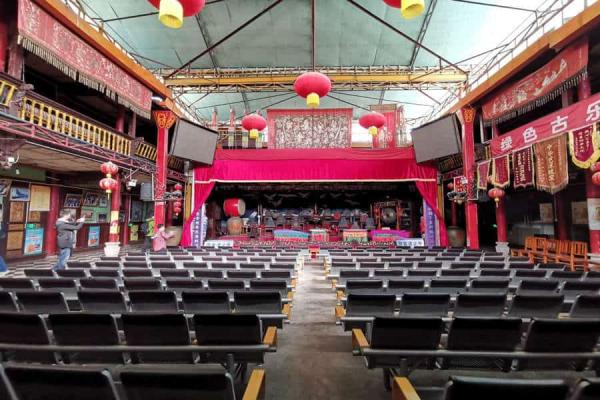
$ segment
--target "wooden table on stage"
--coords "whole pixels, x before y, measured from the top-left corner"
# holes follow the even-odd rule
[[[342,233],[342,237],[344,242],[355,242],[364,243],[368,242],[368,230],[364,229],[344,229]]]
[[[329,241],[329,237],[328,232],[326,229],[310,229],[310,235],[311,241],[316,242],[327,242]]]

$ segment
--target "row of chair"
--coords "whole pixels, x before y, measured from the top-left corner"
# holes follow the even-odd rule
[[[595,400],[600,398],[600,379],[588,378],[581,380],[575,384],[571,385],[567,381],[560,379],[520,379],[460,376],[451,376],[445,386],[440,388],[430,387],[416,389],[406,377],[396,377],[393,382],[392,393],[392,399],[402,399],[419,400],[423,399],[434,400],[494,399],[535,399],[558,400]]]
[[[184,261],[180,263],[169,261],[154,261],[150,263],[143,261],[96,261],[93,266],[90,262],[70,262],[67,266],[68,269],[84,269],[103,268],[112,268],[116,269],[121,268],[125,269],[130,268],[144,268],[165,269],[188,268],[235,269],[297,269],[294,263],[285,263],[245,262],[201,261]]]
[[[282,327],[283,320],[289,320],[291,312],[291,304],[283,301],[280,292],[246,292],[236,291],[231,294],[224,291],[182,291],[178,293],[174,291],[133,291],[125,293],[117,291],[79,291],[75,298],[67,300],[61,292],[10,292],[0,291],[0,312],[25,312],[46,314],[51,313],[75,311],[120,313],[153,311],[160,312],[175,312],[213,314],[237,312],[277,316],[277,326]]]
[[[265,372],[261,369],[255,369],[243,389],[243,395],[238,396],[233,376],[224,370],[206,371],[157,368],[150,370],[137,367],[126,367],[113,374],[104,369],[92,368],[32,366],[26,365],[11,365],[4,368],[0,367],[0,397],[7,400],[43,400],[50,399],[73,400],[162,400],[167,399],[190,400],[234,400],[238,399],[255,400],[264,398],[265,388]]]
[[[530,236],[525,239],[525,246],[521,249],[512,249],[511,254],[519,256],[528,256],[532,262],[538,260],[545,262],[563,262],[568,264],[572,270],[581,268],[587,271],[591,263],[588,256],[588,242],[563,240]]]
[[[442,334],[446,331],[446,322],[441,318],[387,318],[375,317],[366,334],[360,329],[352,329],[353,354],[364,356],[368,368],[398,369],[401,376],[409,376],[411,370],[417,368],[436,369],[456,368],[465,369],[471,368],[487,370],[572,370],[581,371],[586,369],[599,370],[600,353],[596,348],[600,334],[600,319],[571,320],[535,319],[529,324],[523,336],[523,320],[516,318],[455,318],[451,321],[447,336]]]
[[[447,317],[453,316],[470,317],[500,317],[504,316],[519,318],[600,318],[600,295],[578,295],[573,302],[565,303],[563,295],[534,296],[528,295],[517,295],[511,298],[501,294],[460,294],[454,299],[446,294],[406,293],[401,296],[378,294],[352,294],[347,297],[345,308],[339,304],[335,310],[336,316],[346,331],[356,326],[363,326],[377,316],[392,317],[396,315],[402,316]],[[567,315],[560,314],[568,311]]]
[[[341,263],[333,264],[327,271],[329,278],[335,278],[341,270],[365,270],[369,271],[380,270],[393,270],[398,269],[415,270],[453,270],[457,269],[464,270],[472,270],[473,274],[485,270],[507,270],[511,271],[519,269],[544,271],[555,270],[566,272],[566,267],[561,265],[536,265],[525,262],[513,262],[508,264],[500,263],[487,263],[455,262],[444,264],[438,261],[407,262],[376,263]],[[593,273],[598,271],[589,271]]]
[[[566,299],[570,300],[581,294],[600,294],[600,280],[580,281],[568,281],[561,282],[557,280],[539,279],[523,279],[513,286],[510,279],[501,279],[479,278],[473,279],[435,278],[427,282],[422,279],[389,279],[384,286],[384,280],[378,279],[361,280],[357,279],[347,280],[344,285],[338,285],[338,300],[345,295],[363,293],[386,293],[396,295],[400,295],[406,292],[423,292],[456,295],[462,293],[507,293],[514,290],[517,295],[546,295],[559,294],[564,295]]]
[[[25,313],[0,313],[0,350],[4,361],[75,364],[87,363],[106,364],[145,363],[174,363],[181,364],[204,363],[234,363],[263,363],[265,353],[276,351],[277,328],[269,326],[263,336],[263,328],[260,318],[256,315],[232,314],[195,314],[189,318],[185,314],[167,313],[123,313],[118,319],[113,315],[105,313],[67,313],[44,315]]]

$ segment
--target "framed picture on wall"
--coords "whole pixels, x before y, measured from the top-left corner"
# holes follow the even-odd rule
[[[83,209],[81,213],[81,217],[84,218],[86,223],[94,223],[95,221],[95,214],[94,210],[84,209]]]
[[[20,223],[24,222],[25,214],[25,208],[26,204],[22,202],[11,202],[10,204],[9,221],[11,223]]]
[[[30,191],[29,187],[18,187],[12,186],[10,192],[10,200],[13,201],[29,201],[30,199]]]
[[[554,216],[553,207],[552,203],[540,203],[539,206],[540,217],[540,221],[543,223],[552,223],[554,220]]]
[[[8,179],[0,179],[0,196],[5,196],[8,194],[10,187],[12,181]]]
[[[108,199],[106,194],[104,193],[103,193],[99,195],[98,207],[108,207]]]
[[[86,192],[84,197],[83,204],[84,207],[94,207],[98,206],[99,200],[99,194],[95,192]]]
[[[140,201],[132,201],[131,204],[131,208],[130,213],[131,211],[130,220],[132,222],[141,222],[143,219],[143,203]]]
[[[66,194],[64,203],[63,207],[66,208],[80,208],[82,203],[82,195],[78,194]]]
[[[582,201],[580,202],[572,202],[571,205],[572,220],[572,224],[577,225],[588,225],[588,205],[586,201]]]
[[[107,213],[99,213],[98,215],[97,222],[100,223],[104,223],[108,222],[108,218]]]

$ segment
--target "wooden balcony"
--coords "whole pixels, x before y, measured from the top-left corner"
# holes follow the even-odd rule
[[[19,85],[18,81],[15,80],[8,77],[4,78],[4,76],[0,76],[0,110],[8,111],[11,103],[17,91]]]

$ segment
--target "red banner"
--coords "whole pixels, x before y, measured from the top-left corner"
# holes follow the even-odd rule
[[[581,168],[587,169],[600,158],[599,139],[596,125],[595,124],[591,126],[569,132],[569,147],[572,160],[574,164]]]
[[[534,174],[533,151],[532,147],[527,147],[513,153],[512,157],[513,161],[513,165],[514,181],[513,186],[515,189],[520,188],[524,188],[534,185]]]
[[[551,100],[563,91],[576,85],[581,77],[585,73],[588,62],[588,44],[587,40],[576,43],[566,48],[547,64],[541,68],[517,82],[507,87],[482,106],[483,116],[484,121],[503,121],[514,117],[520,113],[526,112]]]
[[[477,164],[477,188],[480,190],[486,190],[488,186],[488,179],[490,171],[491,160],[487,160]]]
[[[101,92],[145,118],[150,118],[152,92],[122,69],[88,44],[35,4],[30,0],[19,0],[18,25],[21,45],[27,50],[35,54],[67,75],[85,85]]]
[[[568,183],[568,166],[566,144],[566,134],[561,136],[544,141],[540,143],[536,143],[534,147],[536,162],[535,166],[538,190],[542,190],[553,194],[563,189]]]
[[[504,188],[510,186],[510,168],[509,155],[505,156],[499,157],[492,160],[492,184],[497,187]]]
[[[454,187],[454,191],[458,193],[467,193],[467,188],[468,182],[466,177],[464,176],[458,176],[453,178]]]
[[[269,148],[351,148],[351,137],[353,110],[349,108],[341,108],[339,109],[321,109],[311,110],[289,109],[269,109],[267,112]]]
[[[600,92],[589,98],[562,109],[514,130],[500,136],[493,138],[490,142],[490,146],[493,157],[497,157],[544,140],[575,130],[591,125],[600,120]]]

